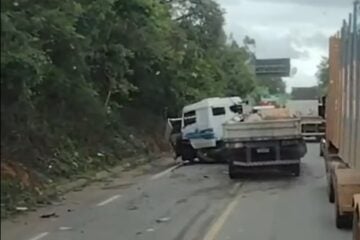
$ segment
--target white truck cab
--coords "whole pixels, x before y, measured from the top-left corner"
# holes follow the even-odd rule
[[[210,98],[204,99],[198,102],[184,107],[182,113],[182,129],[181,131],[183,140],[188,140],[194,149],[199,149],[203,148],[216,147],[217,142],[221,140],[223,135],[222,124],[243,112],[242,101],[240,97],[231,97],[221,98],[215,97],[217,98]]]
[[[185,160],[192,160],[205,152],[207,155],[210,151],[214,151],[218,150],[223,139],[223,124],[237,116],[241,119],[243,112],[251,112],[251,107],[244,103],[240,97],[215,97],[213,98],[207,98],[193,104],[188,105],[183,108],[181,118],[172,119],[168,119],[167,137],[170,141],[175,150],[177,156],[181,156]]]

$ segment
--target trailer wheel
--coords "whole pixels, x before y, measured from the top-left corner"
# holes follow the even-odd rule
[[[196,156],[196,152],[195,151],[191,146],[183,145],[182,154],[182,160],[186,161],[187,160],[191,163],[193,163]]]
[[[359,223],[359,217],[357,209],[354,209],[353,222],[352,231],[353,229],[353,240],[359,240],[360,238],[360,231],[358,221]]]
[[[338,208],[336,211],[336,227],[339,229],[343,229],[348,228],[351,222],[349,218],[350,217],[346,215],[344,216],[345,215],[340,215]]]
[[[320,145],[320,152],[319,154],[322,158],[324,155],[321,144]]]
[[[235,170],[235,166],[233,165],[232,161],[229,161],[228,166],[228,170],[229,178],[232,179],[236,179],[238,176]]]
[[[348,215],[341,215],[339,210],[339,206],[337,201],[335,201],[335,209],[336,213],[335,217],[336,227],[339,229],[343,229],[348,228],[352,226],[352,218]]]
[[[334,203],[335,201],[334,187],[333,186],[330,180],[330,183],[328,185],[328,198],[330,203]]]
[[[301,175],[300,174],[301,168],[300,163],[292,166],[291,167],[291,171],[293,175],[297,177]]]

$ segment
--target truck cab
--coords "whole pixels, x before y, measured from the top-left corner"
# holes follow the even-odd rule
[[[207,155],[209,152],[219,150],[223,139],[223,124],[231,119],[235,117],[241,118],[244,112],[250,112],[250,107],[239,97],[227,97],[221,98],[217,97],[215,98],[207,98],[193,104],[188,105],[183,108],[181,118],[173,119],[168,119],[168,128],[174,130],[168,130],[167,134],[172,136],[168,136],[177,156],[181,156],[183,160],[187,160],[192,161],[196,158],[201,156]],[[182,126],[175,131],[174,126],[179,126],[179,122]],[[173,138],[176,134],[176,140]]]

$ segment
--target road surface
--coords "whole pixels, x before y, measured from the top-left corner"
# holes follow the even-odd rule
[[[175,167],[154,173],[150,171],[144,174],[131,172],[109,182],[97,183],[80,191],[67,194],[62,202],[18,218],[12,221],[3,221],[1,227],[1,240],[174,240],[317,240],[351,240],[351,232],[336,229],[334,223],[334,206],[327,202],[323,161],[318,155],[318,144],[309,144],[307,156],[303,159],[301,176],[297,178],[278,175],[261,178],[254,176],[236,181],[229,180],[227,173],[227,167],[223,165],[209,164]],[[39,218],[45,214],[51,214],[49,218]]]

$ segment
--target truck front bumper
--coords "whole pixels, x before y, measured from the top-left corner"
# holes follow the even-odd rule
[[[234,161],[231,163],[235,166],[244,167],[250,167],[267,166],[273,166],[286,165],[299,164],[300,162],[300,160],[277,160],[275,161],[271,161],[253,162],[248,162]]]

